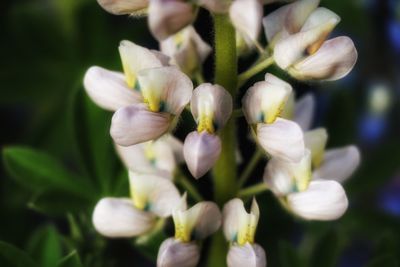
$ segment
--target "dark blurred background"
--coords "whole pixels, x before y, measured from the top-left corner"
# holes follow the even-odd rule
[[[275,70],[282,77],[289,80],[300,95],[309,91],[314,92],[318,102],[315,126],[325,126],[329,132],[329,148],[355,143],[362,150],[362,164],[355,174],[345,185],[351,207],[342,219],[328,223],[304,222],[293,218],[282,209],[272,195],[267,193],[258,197],[262,213],[256,240],[267,250],[268,266],[334,266],[347,267],[370,266],[399,266],[400,260],[400,47],[400,0],[323,0],[321,4],[340,15],[342,20],[333,35],[349,35],[354,41],[359,53],[359,60],[354,70],[346,78],[336,82],[322,83],[300,83]],[[0,44],[0,145],[2,149],[17,144],[45,152],[59,161],[68,172],[78,175],[107,176],[111,184],[114,174],[122,171],[116,159],[107,133],[110,114],[97,109],[83,93],[82,78],[85,71],[91,64],[117,70],[121,69],[117,47],[121,39],[128,39],[142,45],[157,49],[157,44],[148,31],[146,20],[108,14],[100,8],[95,0],[14,0],[0,2],[0,26],[2,39]],[[17,179],[0,164],[0,239],[26,251],[36,262],[53,262],[49,254],[62,256],[76,248],[84,266],[154,266],[126,240],[106,241],[92,231],[89,216],[96,199],[106,194],[123,195],[127,190],[98,190],[98,194],[89,201],[82,202],[71,195],[53,191],[48,193],[29,184],[29,175],[23,179]],[[195,26],[206,41],[212,42],[211,17],[202,10]],[[241,151],[245,160],[254,152],[254,146],[246,144],[246,125],[241,119]],[[205,64],[205,76],[211,80],[213,61],[211,57]],[[92,172],[79,164],[87,155],[91,155]],[[249,183],[256,183],[260,178],[263,167],[261,163]],[[207,192],[211,182],[203,178],[198,185]],[[12,265],[0,251],[0,266]],[[240,69],[244,69],[252,57],[241,60]],[[265,6],[266,14],[280,5]],[[177,136],[184,137],[184,131],[178,130]],[[184,116],[190,119],[190,113]]]

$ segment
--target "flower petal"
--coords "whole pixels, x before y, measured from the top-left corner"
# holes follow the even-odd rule
[[[360,158],[361,158],[359,149],[354,145],[341,148],[326,150],[323,161],[320,167],[313,172],[314,179],[318,179],[335,180],[341,183],[350,177],[360,164]]]
[[[187,3],[183,1],[175,0],[151,0],[149,7],[149,26],[152,33],[155,38],[161,41],[176,33],[182,29],[186,26],[192,23],[195,18],[195,8],[191,3]]]
[[[138,77],[143,97],[148,104],[151,111],[165,111],[178,116],[189,102],[192,95],[193,85],[189,78],[175,67],[162,67],[160,68],[153,68],[140,71]]]
[[[313,79],[333,81],[340,79],[347,75],[353,68],[357,60],[358,54],[353,42],[349,37],[343,36],[326,41],[316,53],[295,64],[289,71],[291,75],[298,79],[305,80]]]
[[[114,111],[118,109],[135,103],[139,103],[142,99],[141,95],[139,93],[132,90],[128,87],[125,81],[123,74],[116,72],[107,70],[101,67],[93,66],[88,69],[85,75],[84,80],[84,86],[87,93],[92,100],[99,106],[104,109]]]
[[[146,8],[147,8],[149,0],[97,0],[100,6],[108,12],[117,15],[127,14],[131,14],[142,10]]]
[[[266,256],[265,252],[263,248],[257,244],[248,244],[248,243],[242,246],[235,245],[231,246],[228,252],[227,259],[227,267],[242,267],[244,266],[249,267],[266,267],[267,265]]]
[[[134,43],[127,40],[120,41],[119,51],[124,71],[126,78],[126,82],[130,88],[140,89],[137,83],[137,76],[139,71],[143,69],[158,67],[164,66],[163,65],[159,58],[155,53],[148,49],[144,47],[137,45]]]
[[[213,85],[209,83],[204,83],[199,86],[193,91],[193,95],[191,101],[191,111],[195,120],[199,125],[199,131],[203,130],[200,124],[211,124],[209,125],[205,125],[203,126],[207,131],[210,127],[211,133],[223,128],[226,123],[230,117],[232,112],[232,96],[222,87],[218,85]]]
[[[311,151],[312,159],[313,166],[316,167],[320,166],[321,162],[323,161],[325,149],[328,138],[328,134],[325,128],[318,128],[313,130],[305,132],[304,135],[305,146]]]
[[[175,159],[176,162],[178,163],[182,163],[184,162],[183,149],[183,144],[181,140],[177,138],[170,134],[166,135],[165,134],[162,138],[171,148],[173,152]]]
[[[251,207],[250,213],[247,212],[241,199],[235,198],[226,203],[223,209],[223,231],[226,239],[232,243],[237,243],[243,245],[248,242],[253,243],[256,230],[259,218],[259,208],[257,203],[254,198]]]
[[[260,122],[268,123],[272,123],[280,114],[289,98],[293,88],[287,83],[271,74],[267,74],[264,82],[258,82],[253,86],[248,89],[242,100],[243,110],[245,117],[249,124],[262,123]]]
[[[263,8],[261,4],[258,0],[235,0],[231,5],[229,11],[230,18],[233,24],[236,29],[243,37],[247,43],[251,44],[255,42],[258,38],[262,25]]]
[[[108,237],[134,237],[145,233],[153,227],[155,222],[155,217],[150,213],[135,208],[131,199],[125,198],[112,198],[108,197],[102,199],[97,203],[93,213],[92,219],[95,229],[101,234]]]
[[[180,69],[188,75],[192,76],[200,69],[202,64],[212,51],[210,45],[205,42],[196,31],[193,26],[188,26],[171,37],[170,37],[161,42],[160,45],[161,51],[163,52],[172,58],[174,64],[178,65]]]
[[[305,152],[305,146],[303,137],[303,133],[300,127],[295,123],[289,120],[278,118],[274,123],[270,124],[257,124],[257,138],[261,146],[273,157],[277,157],[282,160],[293,162],[299,162],[303,156]]]
[[[129,146],[155,139],[156,139],[163,135],[169,128],[171,119],[169,113],[150,112],[144,104],[136,104],[119,109],[114,114],[112,119],[110,133],[115,143],[122,146]]]
[[[163,137],[155,141],[151,141],[131,146],[125,147],[116,145],[117,152],[126,167],[130,170],[134,172],[150,174],[157,174],[167,178],[172,178],[173,173],[176,167],[176,163],[174,153],[172,148],[168,142]]]
[[[227,13],[229,9],[230,3],[230,1],[228,0],[197,0],[197,4],[200,6],[202,6],[207,9],[211,12],[218,13]]]
[[[209,134],[206,132],[200,132],[195,131],[188,134],[184,142],[184,149],[183,147],[184,157],[186,162],[189,170],[196,179],[201,177],[211,169],[219,157],[221,150],[221,143],[220,138],[216,135]]]
[[[196,267],[200,259],[200,250],[198,246],[195,242],[183,242],[176,240],[173,238],[167,238],[160,246],[157,258],[157,267]]]
[[[171,215],[173,210],[180,204],[181,198],[179,192],[173,183],[169,180],[163,177],[154,175],[133,173],[135,172],[129,172],[129,176],[131,195],[134,203],[137,208],[144,209],[155,214],[160,217],[167,217]]]
[[[329,20],[308,30],[297,33],[289,36],[277,42],[275,46],[273,56],[276,63],[281,69],[286,69],[297,62],[306,58],[307,53],[314,54],[318,49],[326,37],[339,22],[340,19],[337,17],[331,17]]]
[[[272,158],[268,163],[265,169],[264,174],[264,181],[271,189],[277,196],[284,196],[290,193],[297,191],[302,191],[306,190],[309,184],[312,177],[311,172],[311,152],[308,150],[306,150],[301,160],[297,163],[282,161],[276,158]]]
[[[303,131],[306,131],[310,129],[312,124],[313,118],[313,116],[315,112],[315,99],[313,95],[314,94],[309,93],[300,98],[295,104],[294,118],[293,120],[297,123],[299,124]]]
[[[267,39],[270,43],[275,42],[280,38],[285,37],[289,34],[295,33],[299,31],[309,16],[318,6],[320,1],[318,0],[298,0],[291,4],[286,5],[278,9],[271,13],[263,19],[263,23]]]
[[[307,190],[303,192],[290,194],[287,199],[289,206],[294,213],[303,218],[311,220],[333,220],[337,219],[343,215],[347,209],[348,205],[348,202],[346,194],[342,186],[337,181],[312,181]]]

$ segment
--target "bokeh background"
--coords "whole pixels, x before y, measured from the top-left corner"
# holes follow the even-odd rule
[[[126,175],[115,155],[108,133],[110,114],[95,107],[85,95],[82,88],[82,78],[85,71],[91,64],[117,70],[121,69],[117,48],[121,39],[128,39],[142,45],[156,49],[158,45],[149,32],[145,20],[111,15],[102,10],[94,0],[8,0],[0,2],[0,146],[3,151],[0,169],[0,239],[8,244],[0,243],[0,266],[32,266],[29,257],[40,266],[79,266],[79,261],[85,266],[154,266],[148,256],[154,255],[154,246],[141,247],[129,240],[107,240],[97,235],[91,227],[90,213],[97,199],[105,195],[127,195]],[[350,201],[349,211],[339,221],[324,223],[299,221],[283,211],[271,194],[266,193],[258,197],[262,213],[256,240],[267,250],[268,266],[333,266],[348,267],[369,266],[386,267],[399,266],[400,260],[400,0],[323,0],[321,4],[343,17],[333,35],[348,35],[353,39],[359,52],[359,59],[354,71],[344,79],[331,83],[302,83],[292,80],[276,68],[272,71],[291,82],[300,95],[312,91],[319,101],[314,126],[325,126],[330,133],[328,148],[356,143],[362,151],[362,164],[355,174],[345,185]],[[212,42],[211,17],[202,10],[195,26],[206,41]],[[254,146],[248,145],[245,122],[241,120],[241,151],[244,159],[248,159],[254,151]],[[211,183],[207,177],[197,182],[207,198],[212,198]],[[205,65],[205,76],[212,79],[213,60],[210,56]],[[261,163],[250,180],[250,185],[260,179],[263,167]],[[177,135],[184,138],[186,124],[182,123]],[[240,61],[243,70],[252,61],[252,57]],[[280,5],[265,6],[266,14]],[[22,164],[24,168],[15,168],[15,162]],[[15,258],[19,258],[20,265],[13,264]],[[167,233],[173,231],[169,222]],[[190,113],[185,118],[190,121]]]

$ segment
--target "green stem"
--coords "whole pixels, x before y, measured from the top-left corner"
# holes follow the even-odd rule
[[[237,92],[237,69],[236,42],[235,31],[231,23],[228,15],[214,15],[215,44],[215,83],[220,85],[230,92],[234,100]],[[218,204],[222,205],[231,198],[235,196],[237,191],[236,182],[236,159],[235,155],[236,141],[236,130],[235,119],[231,118],[219,135],[222,142],[222,149],[220,157],[216,163],[213,170],[215,199]]]
[[[203,200],[203,198],[202,196],[197,189],[190,181],[181,171],[182,170],[177,169],[175,176],[176,182],[181,185],[196,202],[199,202]]]
[[[238,87],[241,87],[246,81],[252,77],[265,69],[274,63],[274,60],[272,56],[263,60],[252,67],[246,71],[240,74],[238,78]]]
[[[238,182],[238,188],[241,188],[246,182],[252,173],[259,162],[262,158],[263,154],[263,151],[259,148],[257,147],[255,152],[244,170],[241,175]]]
[[[257,184],[244,189],[239,191],[238,196],[243,198],[260,194],[270,189],[268,187],[264,182]]]
[[[237,93],[237,69],[236,40],[235,31],[230,22],[229,15],[224,14],[214,15],[215,49],[215,83],[224,87],[232,96],[234,101]],[[222,149],[221,154],[213,169],[214,187],[215,201],[221,206],[236,195],[237,191],[236,180],[237,176],[236,163],[236,131],[235,118],[231,118],[219,134],[222,142]],[[221,230],[213,236],[210,248],[209,255],[207,262],[207,267],[222,267],[226,266],[226,259],[228,248],[227,242],[224,237]]]
[[[197,71],[195,72],[194,77],[197,83],[197,85],[199,85],[206,82],[205,81],[205,80],[201,71],[200,69],[199,71]]]

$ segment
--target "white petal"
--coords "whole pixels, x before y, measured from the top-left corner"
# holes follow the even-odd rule
[[[189,75],[194,75],[194,73],[200,69],[202,64],[211,52],[212,48],[205,42],[202,39],[199,35],[195,30],[193,26],[188,26],[174,35],[166,39],[160,43],[160,47],[163,52],[168,55],[173,59],[173,63],[179,66],[182,71]]]
[[[224,205],[223,212],[223,231],[226,239],[231,242],[240,244],[254,241],[254,237],[256,230],[259,218],[259,208],[257,203],[255,199],[253,199],[251,209],[249,213],[247,212],[241,199],[236,198],[231,200]]]
[[[335,180],[339,182],[343,182],[350,177],[360,164],[360,158],[361,158],[359,149],[355,146],[349,146],[341,148],[326,150],[322,164],[319,168],[314,171],[314,179],[318,179]]]
[[[93,213],[92,219],[95,229],[101,234],[108,237],[134,237],[145,233],[153,227],[155,222],[153,214],[135,208],[131,199],[125,198],[103,198],[97,203]]]
[[[346,194],[342,186],[337,181],[312,181],[307,190],[303,192],[290,194],[287,199],[289,206],[294,213],[303,218],[311,220],[334,220],[340,218],[345,212],[348,206],[348,202]]]
[[[194,6],[190,3],[185,3],[184,1],[174,0],[151,0],[149,7],[149,26],[151,31],[155,38],[160,41],[165,39],[174,34],[188,25],[192,23],[195,18],[195,10]]]
[[[229,9],[230,3],[230,1],[228,0],[197,0],[197,4],[204,7],[205,8],[212,12],[217,13],[227,13]]]
[[[147,8],[149,0],[97,0],[100,6],[108,12],[116,15],[129,14],[137,12],[146,8]]]
[[[155,141],[151,141],[131,146],[125,147],[116,145],[117,152],[126,167],[130,170],[134,172],[144,173],[151,174],[157,174],[168,178],[172,178],[173,173],[176,167],[176,163],[174,153],[172,147],[166,142],[164,138],[162,138]]]
[[[340,18],[337,14],[326,8],[322,7],[319,7],[316,9],[310,14],[305,22],[301,28],[301,31],[307,31],[319,26],[320,25],[325,24],[332,20],[337,22],[338,23],[339,23],[341,19]]]
[[[328,134],[325,128],[318,128],[313,130],[305,132],[304,135],[305,146],[311,151],[312,157],[313,166],[315,167],[320,166],[320,165],[323,160],[326,145],[328,138]]]
[[[150,50],[157,58],[160,62],[162,65],[163,66],[170,66],[170,64],[171,58],[167,55],[162,52],[161,52],[157,50]]]
[[[349,37],[342,36],[324,42],[323,44],[316,53],[295,64],[289,71],[291,75],[299,79],[313,79],[333,81],[344,77],[352,70],[357,60],[358,54],[353,42]]]
[[[295,106],[294,117],[294,121],[299,124],[303,131],[306,131],[310,129],[312,124],[313,118],[315,111],[315,100],[314,95],[310,93],[305,95],[297,101],[296,100]]]
[[[155,139],[163,135],[169,128],[171,119],[169,113],[150,112],[144,104],[137,104],[122,108],[116,111],[113,116],[111,126],[110,133],[115,143],[124,146],[128,146],[133,145]]]
[[[140,174],[132,172],[129,172],[130,187],[131,191],[131,196],[134,201],[135,206],[139,208],[146,209],[160,217],[167,217],[171,215],[173,210],[177,207],[180,203],[181,198],[179,192],[173,183],[169,180],[163,177],[158,176],[154,175],[144,174]]]
[[[185,160],[187,164],[188,168],[191,173],[195,178],[199,178],[206,174],[213,166],[219,157],[221,150],[221,141],[217,135],[208,134],[207,132],[203,132],[199,133],[195,131],[188,134],[184,142],[184,146],[183,151]]]
[[[172,114],[179,115],[187,104],[188,104],[192,95],[193,85],[189,78],[175,67],[162,67],[160,68],[153,68],[140,71],[138,77],[144,99],[148,102],[150,109],[154,111],[166,111]]]
[[[274,123],[270,124],[257,124],[257,137],[260,144],[272,157],[277,157],[282,160],[294,162],[299,162],[303,156],[305,152],[305,146],[303,137],[303,133],[300,127],[295,123],[289,120],[278,118]]]
[[[284,196],[292,192],[299,191],[304,191],[308,186],[312,177],[311,172],[311,152],[308,150],[306,150],[301,160],[297,163],[282,161],[276,158],[272,158],[268,163],[265,169],[264,174],[264,180],[271,188],[274,193],[279,196]]]
[[[326,37],[338,23],[340,19],[332,17],[325,23],[319,25],[309,30],[300,32],[292,35],[277,42],[275,46],[273,56],[276,63],[281,69],[286,69],[297,62],[305,58],[305,55],[310,52],[312,54],[316,52]]]
[[[230,7],[229,13],[232,23],[238,32],[242,35],[244,39],[249,41],[249,43],[253,42],[257,40],[261,29],[262,23],[263,8],[261,4],[258,0],[234,0]]]
[[[277,116],[279,116],[291,93],[292,88],[289,84],[270,74],[267,74],[264,82],[258,82],[253,86],[248,89],[242,100],[243,110],[246,118],[249,124],[253,124],[261,122],[270,123],[274,122]]]
[[[313,10],[317,8],[319,4],[319,0],[298,0],[291,4],[282,7],[271,13],[263,19],[263,23],[267,39],[269,42],[276,41],[281,37],[285,37],[285,33],[288,34],[292,34],[298,32],[301,28]]]
[[[193,91],[193,95],[191,101],[191,111],[197,123],[199,123],[199,119],[203,116],[209,116],[213,123],[212,127],[216,126],[217,129],[213,129],[215,130],[222,129],[230,117],[232,112],[232,96],[222,87],[218,85],[213,85],[208,83],[204,83],[199,86]]]
[[[157,258],[157,267],[194,267],[198,264],[200,257],[200,250],[198,246],[195,242],[181,242],[172,238],[168,238],[160,246]]]
[[[107,110],[114,111],[118,109],[135,103],[139,103],[142,99],[141,94],[129,88],[126,83],[123,74],[116,72],[107,70],[101,67],[93,66],[88,69],[85,75],[84,80],[84,86],[87,93],[93,101],[99,106]]]
[[[143,69],[158,67],[162,67],[162,64],[158,57],[150,50],[144,47],[137,45],[134,43],[127,40],[120,41],[119,51],[124,71],[126,78],[126,82],[130,88],[137,87],[137,76],[139,71]]]
[[[265,252],[263,248],[257,244],[246,244],[242,246],[235,245],[231,246],[228,252],[227,259],[227,263],[228,267],[266,267],[267,265],[266,256]]]

